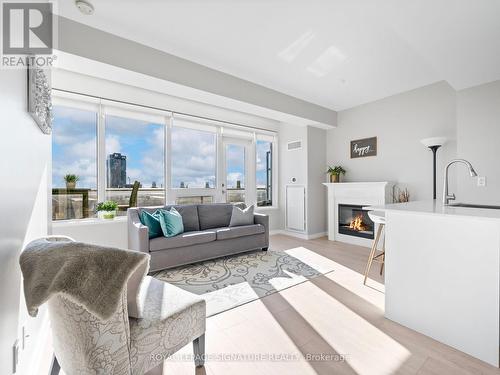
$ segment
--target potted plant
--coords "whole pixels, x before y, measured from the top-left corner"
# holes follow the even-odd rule
[[[78,176],[74,174],[67,174],[64,176],[64,180],[66,184],[66,188],[69,189],[75,189],[77,181],[79,180],[79,176]]]
[[[104,201],[106,202],[101,202],[97,204],[96,210],[98,214],[98,217],[102,219],[114,219],[116,215],[116,211],[118,207],[118,206],[117,202],[111,201]]]
[[[346,172],[346,170],[341,166],[329,166],[327,173],[328,174],[330,175],[330,182],[335,183],[340,182],[340,175],[344,175]]]

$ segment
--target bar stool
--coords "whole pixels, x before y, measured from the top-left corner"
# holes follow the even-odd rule
[[[369,211],[368,215],[373,222],[378,225],[378,229],[371,249],[365,271],[363,284],[366,285],[367,278],[372,264],[375,260],[376,261],[381,263],[380,274],[381,276],[383,271],[385,258],[385,236],[382,246],[382,251],[379,255],[375,255],[380,238],[383,231],[385,227],[385,214],[382,212],[373,211]]]

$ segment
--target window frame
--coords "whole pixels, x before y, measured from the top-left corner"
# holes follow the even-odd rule
[[[255,204],[256,210],[263,211],[279,208],[278,169],[279,164],[278,149],[278,136],[277,132],[240,125],[209,119],[153,108],[138,104],[132,104],[76,93],[71,93],[54,89],[53,98],[53,104],[73,108],[93,111],[97,113],[96,156],[97,201],[101,203],[106,197],[106,162],[105,127],[107,115],[129,118],[160,124],[164,126],[164,176],[163,187],[165,200],[163,204],[174,204],[177,198],[205,196],[212,196],[214,202],[222,203],[225,198],[222,185],[225,174],[223,162],[224,158],[224,138],[241,139],[242,142],[250,142],[247,167],[246,196],[247,204]],[[215,133],[215,188],[188,188],[184,189],[172,187],[172,172],[171,137],[173,127],[178,127]],[[270,141],[272,145],[272,205],[266,206],[257,206],[257,152],[256,148],[258,140]],[[65,220],[53,220],[54,223],[74,221],[79,222],[85,219],[69,219]]]
[[[98,148],[99,144],[98,140],[99,134],[99,130],[100,108],[99,99],[91,97],[88,97],[77,94],[64,92],[59,95],[52,96],[52,105],[91,112],[96,113],[95,126],[96,135],[95,140],[96,151],[95,168],[95,181],[96,185],[95,188],[97,200],[99,202],[99,169]],[[92,220],[96,218],[93,214],[88,217],[80,218],[62,219],[54,220],[53,215],[52,190],[54,187],[52,183],[53,179],[53,165],[52,152],[51,150],[50,178],[50,185],[48,190],[50,194],[49,207],[49,216],[54,223],[59,222],[77,221]],[[51,139],[51,149],[53,141]]]
[[[275,209],[279,208],[279,203],[278,172],[278,134],[269,132],[267,133],[256,133],[255,142],[255,197],[257,202],[257,167],[256,169],[257,160],[257,141],[266,141],[271,143],[271,158],[272,162],[271,169],[271,190],[272,204],[267,206],[257,206],[256,202],[256,208],[259,210],[264,210]]]

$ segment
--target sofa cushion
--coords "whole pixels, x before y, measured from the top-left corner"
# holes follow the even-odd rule
[[[191,246],[197,244],[210,242],[216,240],[216,235],[215,231],[194,231],[190,232],[185,232],[179,235],[172,237],[161,237],[155,238],[150,240],[150,252],[174,248]]]
[[[152,213],[143,209],[140,213],[139,217],[142,224],[148,227],[148,233],[150,239],[162,236],[162,230],[160,222],[160,211],[158,210]]]
[[[216,229],[217,240],[222,240],[240,237],[258,234],[264,233],[265,229],[263,225],[257,224],[250,225],[240,226],[234,227],[230,227],[220,228]]]
[[[173,207],[171,207],[170,210],[160,210],[160,220],[161,228],[165,237],[173,237],[178,235],[184,232],[183,219],[179,212]]]
[[[224,204],[216,204],[198,205],[198,212],[200,227],[201,230],[224,227],[228,227],[231,219],[232,212],[233,206],[230,204]]]
[[[240,208],[233,205],[231,218],[229,226],[232,227],[248,225],[254,224],[254,206],[252,205],[244,210]]]
[[[198,210],[197,205],[173,205],[165,207],[169,210],[172,206],[181,214],[183,222],[184,230],[185,232],[192,231],[199,231],[200,229],[198,214]]]

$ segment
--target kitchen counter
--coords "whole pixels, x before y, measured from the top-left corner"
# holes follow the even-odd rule
[[[365,207],[368,209],[373,209],[379,211],[392,211],[413,213],[445,215],[494,219],[500,220],[500,209],[475,208],[465,207],[444,206],[441,201],[436,201],[431,200],[427,201],[415,201],[406,203],[390,204],[379,206]]]
[[[385,300],[385,316],[390,319],[498,367],[499,363],[500,323],[500,210],[443,206],[439,201],[416,201],[402,204],[391,204],[370,208],[386,212]]]

